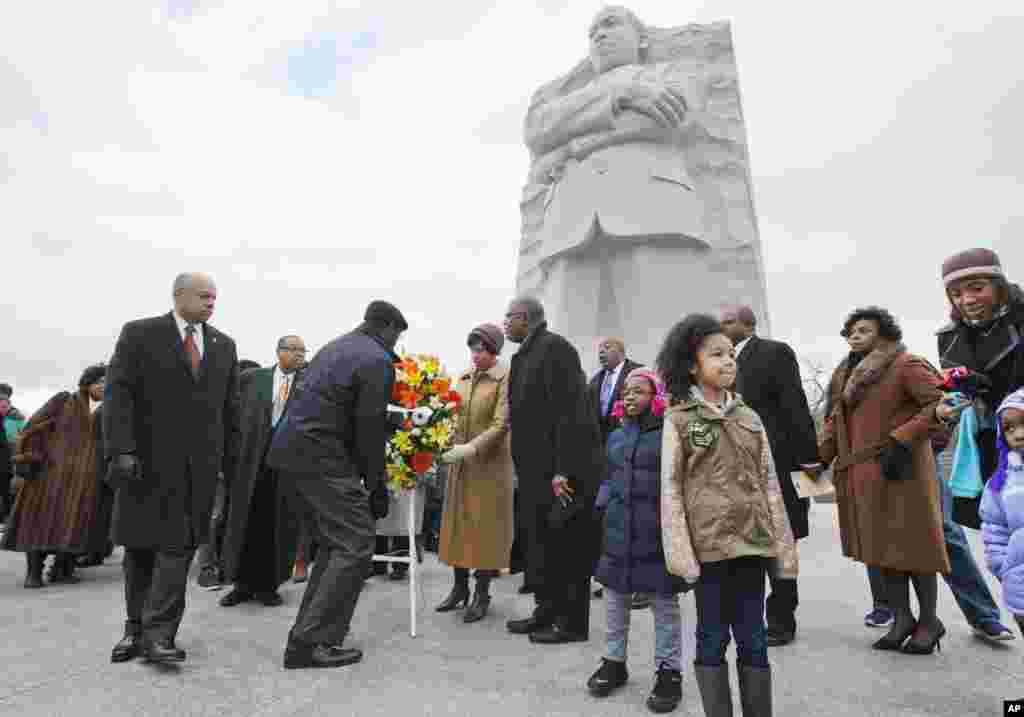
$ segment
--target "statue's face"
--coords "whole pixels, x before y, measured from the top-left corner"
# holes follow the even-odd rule
[[[591,25],[589,33],[590,45],[590,58],[595,70],[599,74],[623,65],[639,63],[642,37],[639,29],[622,8],[609,8],[598,13]]]

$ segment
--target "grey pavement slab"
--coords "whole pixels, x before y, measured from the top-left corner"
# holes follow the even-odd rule
[[[592,717],[648,714],[644,702],[653,678],[653,632],[650,612],[633,613],[628,686],[608,699],[588,697],[583,684],[602,656],[604,611],[601,601],[593,601],[590,643],[545,648],[505,633],[504,620],[527,615],[533,600],[516,594],[519,576],[496,580],[491,615],[482,623],[466,626],[456,614],[436,614],[433,609],[450,587],[450,572],[429,553],[420,573],[419,607],[420,635],[414,639],[408,635],[407,584],[371,579],[356,611],[351,642],[366,652],[363,663],[335,670],[285,671],[281,666],[283,643],[301,595],[302,586],[284,586],[285,605],[272,609],[249,603],[229,610],[216,605],[222,592],[206,592],[190,584],[188,609],[178,642],[190,655],[183,667],[158,669],[138,662],[112,666],[108,655],[123,626],[119,552],[102,567],[83,570],[81,584],[23,590],[24,556],[0,551],[0,715],[113,716],[119,715],[275,717],[369,715],[587,715]],[[800,628],[796,644],[772,650],[777,715],[838,715],[915,717],[926,715],[1001,715],[1003,699],[1024,697],[1024,641],[994,647],[973,636],[945,586],[940,588],[940,614],[949,629],[940,655],[917,657],[871,651],[870,643],[881,634],[862,625],[870,600],[863,567],[840,556],[834,506],[818,503],[812,510],[812,537],[802,542]],[[676,715],[703,715],[691,670],[684,673],[684,701]],[[692,659],[693,599],[683,597],[687,660]]]

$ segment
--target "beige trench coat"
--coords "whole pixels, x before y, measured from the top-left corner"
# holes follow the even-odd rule
[[[514,470],[510,451],[508,417],[507,367],[499,363],[486,372],[466,371],[458,377],[457,390],[462,398],[455,436],[455,444],[471,444],[476,452],[461,464],[453,465],[448,474],[438,556],[442,562],[455,567],[495,570],[508,569],[514,530],[513,508],[514,492],[513,478]]]

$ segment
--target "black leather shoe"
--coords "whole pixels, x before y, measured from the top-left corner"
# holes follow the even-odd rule
[[[147,662],[152,663],[161,663],[184,662],[186,658],[186,654],[184,650],[177,647],[172,639],[167,638],[155,641],[147,641],[143,650],[143,654]]]
[[[121,663],[130,661],[141,655],[140,639],[137,634],[130,633],[126,633],[113,649],[111,655],[111,663]]]
[[[361,661],[363,656],[362,650],[354,649],[348,649],[337,646],[331,646],[319,645],[313,648],[293,644],[289,644],[285,651],[283,664],[285,669],[328,668],[334,668],[353,664]]]
[[[529,638],[532,643],[539,644],[564,644],[578,642],[584,642],[588,640],[588,636],[583,634],[569,631],[557,624],[530,633]]]
[[[509,633],[516,634],[531,634],[536,631],[549,627],[551,623],[544,623],[531,616],[532,617],[516,620],[510,620],[505,624]]]
[[[602,664],[591,676],[587,682],[587,687],[590,694],[596,697],[607,697],[616,689],[626,684],[628,680],[628,671],[625,663],[602,658]]]
[[[531,594],[535,593],[535,588],[532,586],[524,582],[524,584],[517,590],[518,594],[522,595]]]
[[[767,645],[771,647],[783,646],[792,643],[795,639],[795,631],[792,631],[776,627],[769,627],[767,630],[766,641]]]
[[[270,607],[274,607],[282,605],[284,601],[278,592],[274,591],[267,591],[254,594],[253,598],[265,606]]]
[[[253,594],[245,590],[235,587],[228,593],[221,598],[219,602],[220,606],[225,607],[232,607],[248,601],[253,598]]]

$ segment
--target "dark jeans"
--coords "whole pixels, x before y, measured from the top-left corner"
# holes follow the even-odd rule
[[[736,639],[738,662],[743,666],[764,668],[769,667],[764,616],[766,559],[757,557],[742,557],[718,562],[701,564],[701,575],[695,589],[697,616],[696,643],[696,661],[698,665],[711,667],[725,664],[725,655],[732,636]]]
[[[348,634],[352,617],[365,580],[365,571],[373,555],[375,523],[369,508],[369,494],[358,477],[340,477],[314,474],[292,476],[295,506],[311,530],[312,538],[318,545],[318,554],[293,626],[289,634],[289,642],[309,646],[321,644],[339,645]]]
[[[1000,611],[977,565],[963,527],[952,521],[952,493],[944,478],[947,453],[941,452],[936,454],[937,476],[942,503],[944,540],[952,572],[944,578],[967,621],[972,627],[1000,623]],[[868,567],[868,575],[875,606],[887,606],[884,589],[877,568]]]
[[[126,547],[123,562],[127,619],[130,630],[152,641],[175,638],[186,607],[186,592],[189,567],[195,554],[193,548],[169,551],[131,548]]]

